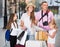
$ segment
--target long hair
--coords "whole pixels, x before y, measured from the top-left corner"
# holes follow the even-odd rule
[[[34,10],[34,6],[33,9],[31,13],[30,14],[30,18],[31,22],[35,24],[35,19]],[[28,6],[27,10],[29,8]]]
[[[33,6],[33,10],[30,14],[30,18],[33,24],[34,23],[35,25],[35,17],[34,12],[34,8]]]
[[[54,25],[54,28],[57,29],[58,28],[56,24],[55,19],[52,20],[54,21],[52,21]]]
[[[17,23],[16,19],[15,21],[13,20],[15,15],[15,13],[11,13],[13,14],[10,14],[9,20],[6,27],[7,29],[11,29],[11,24],[13,23],[15,27],[14,21],[15,23],[16,21],[16,25]]]

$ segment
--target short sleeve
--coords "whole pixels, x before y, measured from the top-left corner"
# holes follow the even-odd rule
[[[52,13],[51,10],[48,14],[48,22],[49,22],[53,19],[54,19],[53,11]]]

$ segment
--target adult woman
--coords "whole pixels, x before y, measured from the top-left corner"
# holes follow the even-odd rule
[[[27,29],[28,33],[27,39],[34,39],[34,33],[31,32],[33,32],[31,27],[32,27],[33,24],[35,24],[35,16],[34,11],[35,5],[32,3],[28,3],[27,7],[26,5],[26,10],[27,12],[22,15],[21,19],[21,23],[24,23],[20,25],[22,26],[22,29],[28,28]],[[26,28],[24,28],[24,27],[25,27]]]
[[[16,43],[17,39],[17,30],[16,32],[17,26],[17,20],[16,22],[17,18],[16,13],[15,15],[14,13],[10,15],[8,24],[7,25],[7,29],[12,29],[10,35],[10,47],[14,47]]]

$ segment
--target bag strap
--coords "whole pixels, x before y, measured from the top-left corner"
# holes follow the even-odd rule
[[[42,17],[38,20],[40,21],[44,16],[46,16],[48,17],[48,11],[49,13],[48,9],[44,15],[43,15],[43,11],[41,11],[41,13]],[[48,18],[47,19],[48,21]]]
[[[25,33],[25,31],[22,31],[20,35],[19,33],[19,36],[16,38],[19,40],[21,40]]]
[[[47,16],[47,23],[48,21],[48,9],[44,15],[43,16],[43,11],[41,12],[42,18],[42,23],[43,21],[43,17],[46,16]]]

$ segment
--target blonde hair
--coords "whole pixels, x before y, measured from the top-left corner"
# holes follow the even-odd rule
[[[54,28],[57,29],[57,25],[56,24],[55,19],[51,19],[53,20],[49,22],[49,26],[50,24],[54,25]]]

